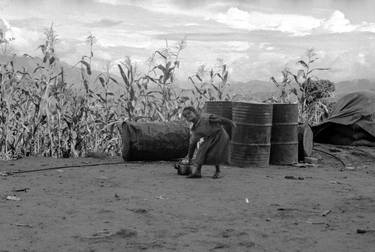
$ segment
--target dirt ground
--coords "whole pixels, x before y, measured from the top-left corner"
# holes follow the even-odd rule
[[[318,167],[272,166],[268,168],[247,168],[223,167],[223,178],[216,180],[209,178],[215,169],[204,166],[202,179],[190,180],[178,175],[170,162],[133,163],[64,169],[0,176],[0,251],[35,251],[39,252],[80,251],[267,251],[375,251],[375,168],[374,164],[375,151],[370,148],[340,148],[332,146],[319,146],[325,151],[343,159],[345,166],[331,156],[320,152],[313,154],[321,159]],[[37,169],[50,167],[122,161],[118,159],[99,160],[91,158],[71,159],[27,158],[21,160],[0,162],[0,172]],[[6,200],[6,196],[17,196],[20,201]],[[367,233],[357,233],[357,229],[369,230]],[[285,176],[293,176],[298,179],[286,179]]]

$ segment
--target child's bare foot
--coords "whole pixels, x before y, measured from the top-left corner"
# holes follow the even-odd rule
[[[186,177],[189,178],[202,178],[201,174],[199,173],[193,173],[188,176]]]
[[[221,172],[215,172],[213,176],[212,177],[213,179],[217,179],[221,178],[220,173]]]

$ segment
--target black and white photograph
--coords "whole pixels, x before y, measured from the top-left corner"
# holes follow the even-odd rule
[[[140,251],[233,252],[375,252],[375,1],[369,0],[0,0],[0,252],[136,252]]]

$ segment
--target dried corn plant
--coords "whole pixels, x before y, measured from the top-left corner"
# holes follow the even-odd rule
[[[140,118],[154,118],[153,108],[150,102],[151,94],[148,88],[149,84],[149,79],[144,75],[138,72],[137,64],[132,61],[130,57],[127,57],[124,61],[117,65],[118,69],[122,79],[122,83],[116,82],[120,86],[122,91],[120,97],[118,106],[121,112],[122,111],[121,115],[125,120],[132,121],[136,121]]]
[[[315,75],[315,72],[330,70],[328,68],[314,67],[319,58],[313,49],[308,49],[306,53],[305,59],[297,61],[299,68],[295,74],[288,69],[282,70],[283,79],[281,82],[277,82],[275,78],[271,76],[271,81],[279,88],[281,92],[280,96],[273,100],[274,102],[281,103],[289,103],[295,99],[298,101],[299,107],[299,121],[303,123],[307,122],[311,124],[315,124],[319,123],[322,116],[327,110],[327,105],[324,99],[334,96],[335,86],[331,81],[320,79]]]
[[[200,66],[196,74],[189,77],[189,81],[190,81],[194,88],[192,91],[195,102],[198,108],[202,109],[206,101],[213,101],[230,100],[232,98],[228,92],[229,83],[228,81],[229,73],[227,67],[227,65],[223,63],[223,61],[219,59],[216,67],[207,68],[205,65]]]
[[[290,71],[287,69],[285,69],[281,72],[283,77],[282,81],[278,81],[274,78],[276,77],[271,77],[271,80],[280,91],[280,93],[278,97],[273,97],[272,96],[271,101],[275,103],[294,103],[295,97],[296,95],[297,97],[297,92],[296,88],[292,86],[292,80],[290,77]]]
[[[165,47],[154,52],[149,61],[150,63],[150,71],[146,74],[146,78],[154,85],[148,93],[152,105],[160,121],[168,121],[177,119],[181,110],[188,98],[182,95],[182,93],[177,91],[177,88],[175,84],[175,72],[179,69],[180,63],[179,56],[186,45],[186,40],[181,40],[174,46],[170,47],[167,42]]]
[[[321,122],[326,118],[327,118],[332,111],[335,102],[329,99],[319,99],[311,103],[308,107],[308,109],[305,114],[306,114],[307,118],[304,120],[310,123],[311,125],[315,125]]]
[[[34,68],[31,72],[24,68],[20,70],[16,70],[14,66],[14,58],[10,59],[9,63],[2,66],[1,72],[2,78],[1,82],[2,110],[2,132],[4,135],[4,141],[2,145],[4,148],[4,155],[8,156],[23,155],[28,155],[36,153],[54,156],[61,156],[60,148],[61,140],[61,115],[58,103],[60,97],[52,90],[61,88],[61,81],[63,78],[63,71],[57,67],[57,57],[55,56],[54,47],[57,37],[51,25],[51,27],[45,31],[46,42],[39,47],[43,54],[43,58],[34,60]],[[35,141],[36,135],[40,136],[40,132],[45,130],[46,134],[38,138],[38,142]],[[27,54],[23,57],[29,57]]]

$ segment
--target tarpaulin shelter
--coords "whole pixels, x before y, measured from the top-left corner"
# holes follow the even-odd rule
[[[375,146],[375,93],[368,91],[361,91],[350,93],[344,96],[337,101],[332,112],[327,119],[320,124],[313,127],[314,137],[315,142],[343,145],[362,145]]]

